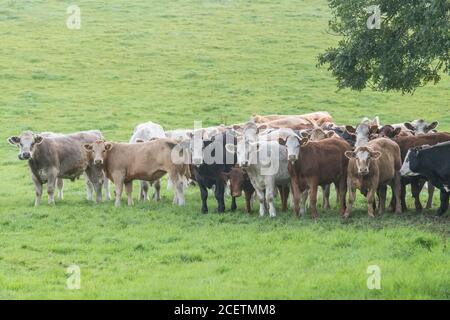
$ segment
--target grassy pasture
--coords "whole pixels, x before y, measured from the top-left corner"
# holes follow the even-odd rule
[[[33,207],[34,192],[26,163],[17,161],[17,150],[6,143],[6,138],[25,130],[67,132],[97,128],[110,140],[127,141],[137,123],[150,120],[160,123],[167,129],[193,126],[193,120],[201,120],[205,126],[245,121],[251,113],[301,113],[319,110],[328,110],[338,123],[354,124],[362,117],[379,115],[383,124],[420,118],[440,121],[439,130],[450,132],[449,77],[437,85],[419,88],[413,96],[390,93],[336,91],[335,82],[326,70],[316,68],[316,55],[340,39],[326,31],[330,12],[324,0],[286,0],[242,1],[238,0],[118,1],[97,2],[81,0],[75,2],[81,9],[81,30],[69,30],[66,26],[66,9],[72,2],[49,0],[0,0],[0,130],[1,134],[0,201],[0,299],[37,298],[157,298],[356,298],[369,299],[428,298],[450,299],[449,215],[438,219],[433,216],[434,209],[417,215],[413,210],[399,216],[390,214],[369,221],[361,194],[352,217],[348,222],[342,222],[336,210],[319,211],[319,220],[293,218],[290,213],[280,213],[276,219],[258,218],[256,208],[251,216],[242,212],[201,215],[199,190],[188,189],[186,206],[182,209],[171,205],[172,192],[164,189],[162,202],[138,203],[132,208],[115,209],[112,202],[95,205],[84,200],[84,182],[66,183],[65,199],[54,207]],[[66,267],[72,264],[81,267],[81,290],[66,289]],[[378,265],[381,270],[381,290],[367,290],[368,265]],[[214,212],[215,202],[210,196],[209,206]]]

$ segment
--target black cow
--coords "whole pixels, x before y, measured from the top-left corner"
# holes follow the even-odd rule
[[[220,214],[225,211],[224,195],[226,184],[224,173],[228,173],[237,162],[236,155],[226,151],[225,146],[228,142],[236,144],[236,137],[230,132],[225,132],[214,136],[211,140],[198,139],[197,141],[202,144],[201,149],[201,153],[195,150],[194,139],[191,135],[190,148],[192,155],[191,174],[194,181],[196,181],[200,189],[202,204],[202,213],[208,213],[207,201],[208,195],[208,190],[215,186],[214,191],[218,206],[217,210]]]
[[[440,206],[437,212],[437,215],[442,215],[447,211],[449,206],[450,186],[450,160],[450,142],[445,142],[430,146],[415,147],[409,150],[400,172],[404,176],[419,175],[427,177],[434,186],[440,189]]]

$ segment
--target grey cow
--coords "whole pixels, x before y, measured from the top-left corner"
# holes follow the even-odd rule
[[[83,148],[83,144],[90,143],[102,138],[100,131],[85,131],[66,135],[46,133],[45,135],[36,134],[30,131],[25,131],[19,136],[12,136],[7,139],[9,143],[16,146],[20,149],[18,157],[21,160],[27,160],[31,171],[32,179],[35,185],[36,194],[35,201],[35,206],[39,206],[41,201],[43,184],[47,183],[48,199],[48,204],[55,204],[54,196],[55,186],[58,179],[69,179],[73,181],[85,173],[90,183],[94,186],[96,193],[96,202],[102,201],[102,193],[101,189],[103,184],[109,184],[102,169],[93,164],[91,155]]]

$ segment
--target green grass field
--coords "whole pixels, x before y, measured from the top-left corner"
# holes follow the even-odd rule
[[[421,88],[412,96],[390,93],[336,91],[335,81],[325,69],[316,69],[316,56],[340,39],[326,30],[330,12],[324,0],[291,0],[251,1],[235,0],[157,1],[151,0],[98,2],[83,0],[72,2],[49,0],[1,0],[0,5],[0,128],[1,132],[0,201],[0,299],[169,298],[200,298],[351,299],[450,298],[449,214],[439,219],[433,216],[439,202],[436,194],[433,210],[418,214],[412,210],[399,216],[390,214],[369,221],[361,194],[353,216],[348,222],[342,222],[336,210],[319,212],[319,220],[293,218],[291,213],[280,213],[276,219],[258,218],[257,209],[250,215],[244,213],[242,198],[237,213],[200,215],[200,196],[196,187],[188,190],[186,207],[172,207],[172,191],[164,189],[162,202],[138,203],[132,208],[115,209],[112,202],[96,205],[85,200],[84,182],[66,183],[65,199],[52,206],[33,207],[34,190],[26,163],[17,160],[18,150],[6,143],[6,138],[26,130],[65,132],[99,128],[109,140],[128,141],[136,124],[150,120],[162,124],[166,129],[192,127],[194,120],[201,120],[205,126],[246,121],[251,113],[302,113],[320,110],[328,110],[338,123],[355,124],[363,117],[379,115],[383,124],[421,118],[440,121],[440,131],[450,131],[449,78],[445,77],[438,85]],[[66,26],[68,4],[77,4],[81,9],[81,30],[69,30]],[[73,263],[81,268],[81,290],[68,290],[66,268]],[[378,265],[381,270],[381,290],[369,290],[366,286],[368,265]],[[215,201],[210,197],[210,208],[215,209]],[[135,198],[139,192],[135,183]]]

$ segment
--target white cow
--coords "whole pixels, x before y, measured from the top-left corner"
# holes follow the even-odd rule
[[[260,217],[264,216],[266,211],[265,204],[269,206],[269,213],[271,217],[276,217],[276,210],[274,204],[274,198],[276,194],[276,188],[279,187],[282,203],[283,211],[287,211],[287,201],[289,193],[290,177],[288,170],[287,149],[276,141],[267,141],[265,140],[253,141],[240,137],[236,146],[232,144],[227,144],[226,148],[228,152],[232,153],[236,152],[239,166],[248,174],[250,181],[255,189],[260,203],[259,209]]]
[[[130,143],[134,143],[145,142],[160,138],[166,138],[166,134],[163,129],[161,125],[149,121],[145,123],[140,124],[135,127],[133,134],[130,140]],[[149,200],[148,195],[149,183],[146,181],[140,181],[141,186],[140,195],[140,200]],[[154,191],[153,198],[158,201],[160,200],[160,180],[156,180],[153,185]]]

